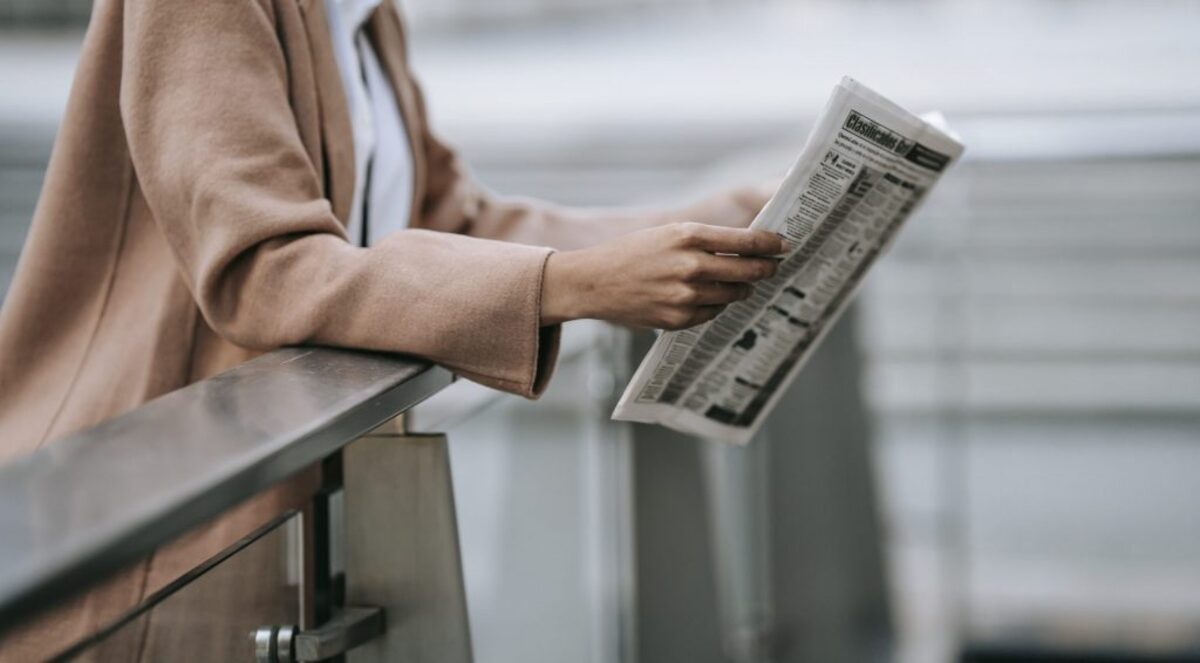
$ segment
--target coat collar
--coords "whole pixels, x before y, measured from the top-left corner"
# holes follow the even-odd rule
[[[352,204],[356,173],[353,150],[353,131],[343,84],[334,53],[324,0],[299,0],[305,19],[305,24],[312,57],[319,107],[326,193],[331,203],[335,216],[344,223],[349,219]]]

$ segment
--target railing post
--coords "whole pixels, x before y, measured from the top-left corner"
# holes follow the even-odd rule
[[[386,629],[383,635],[349,652],[347,660],[353,663],[400,661],[419,663],[470,663],[472,655],[446,436],[406,433],[400,417],[344,448],[346,605],[375,606],[385,609]]]

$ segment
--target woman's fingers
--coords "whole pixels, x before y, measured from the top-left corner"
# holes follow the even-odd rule
[[[683,330],[709,321],[716,317],[726,307],[722,305],[708,305],[706,306],[688,306],[672,307],[661,312],[658,320],[654,323],[655,327],[673,331]]]
[[[677,226],[678,239],[682,247],[716,253],[746,256],[773,256],[785,253],[788,248],[783,238],[771,232],[744,228],[732,228],[693,223],[682,223]]]
[[[757,281],[774,276],[778,268],[778,259],[734,256],[723,256],[707,254],[695,254],[690,256],[684,268],[682,276],[685,280],[698,282],[703,281],[746,283]]]
[[[710,306],[715,305],[722,306],[748,298],[753,292],[753,287],[746,283],[701,282],[682,286],[681,303],[688,306]]]
[[[721,305],[714,305],[712,306],[704,306],[694,309],[692,319],[689,326],[693,326],[705,323],[718,316],[725,307]]]

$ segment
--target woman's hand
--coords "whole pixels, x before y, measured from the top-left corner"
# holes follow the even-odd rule
[[[631,233],[593,247],[550,255],[545,271],[542,298],[542,324],[549,325],[574,319],[594,318],[631,326],[678,330],[705,322],[717,315],[728,304],[751,296],[753,282],[775,275],[779,255],[787,250],[781,237],[766,231],[722,227],[693,223],[676,223]]]

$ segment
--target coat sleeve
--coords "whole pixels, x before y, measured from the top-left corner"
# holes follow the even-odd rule
[[[121,109],[137,180],[203,316],[216,332],[240,346],[263,349],[295,344],[317,344],[406,353],[430,359],[480,383],[534,398],[545,386],[555,360],[559,329],[540,325],[541,281],[550,249],[425,230],[402,230],[367,250],[351,245],[323,194],[319,175],[302,144],[289,101],[288,67],[270,6],[257,0],[126,0]]]
[[[406,79],[413,88],[423,129],[420,139],[429,174],[421,212],[426,225],[476,237],[530,245],[542,245],[564,250],[584,248],[632,231],[683,219],[681,215],[671,211],[569,208],[538,200],[500,197],[487,190],[474,179],[457,153],[438,138],[430,129],[423,94],[409,71]]]
[[[664,209],[610,208],[569,208],[538,200],[497,196],[477,183],[456,153],[428,129],[430,123],[423,121],[425,132],[422,140],[430,175],[423,211],[427,224],[479,237],[533,245],[544,245],[563,250],[585,248],[633,231],[669,223],[686,221],[740,227],[748,225],[773,192],[774,186],[744,186],[722,191],[686,205]],[[424,119],[424,105],[422,101],[421,114]],[[416,98],[423,99],[417,88]]]

